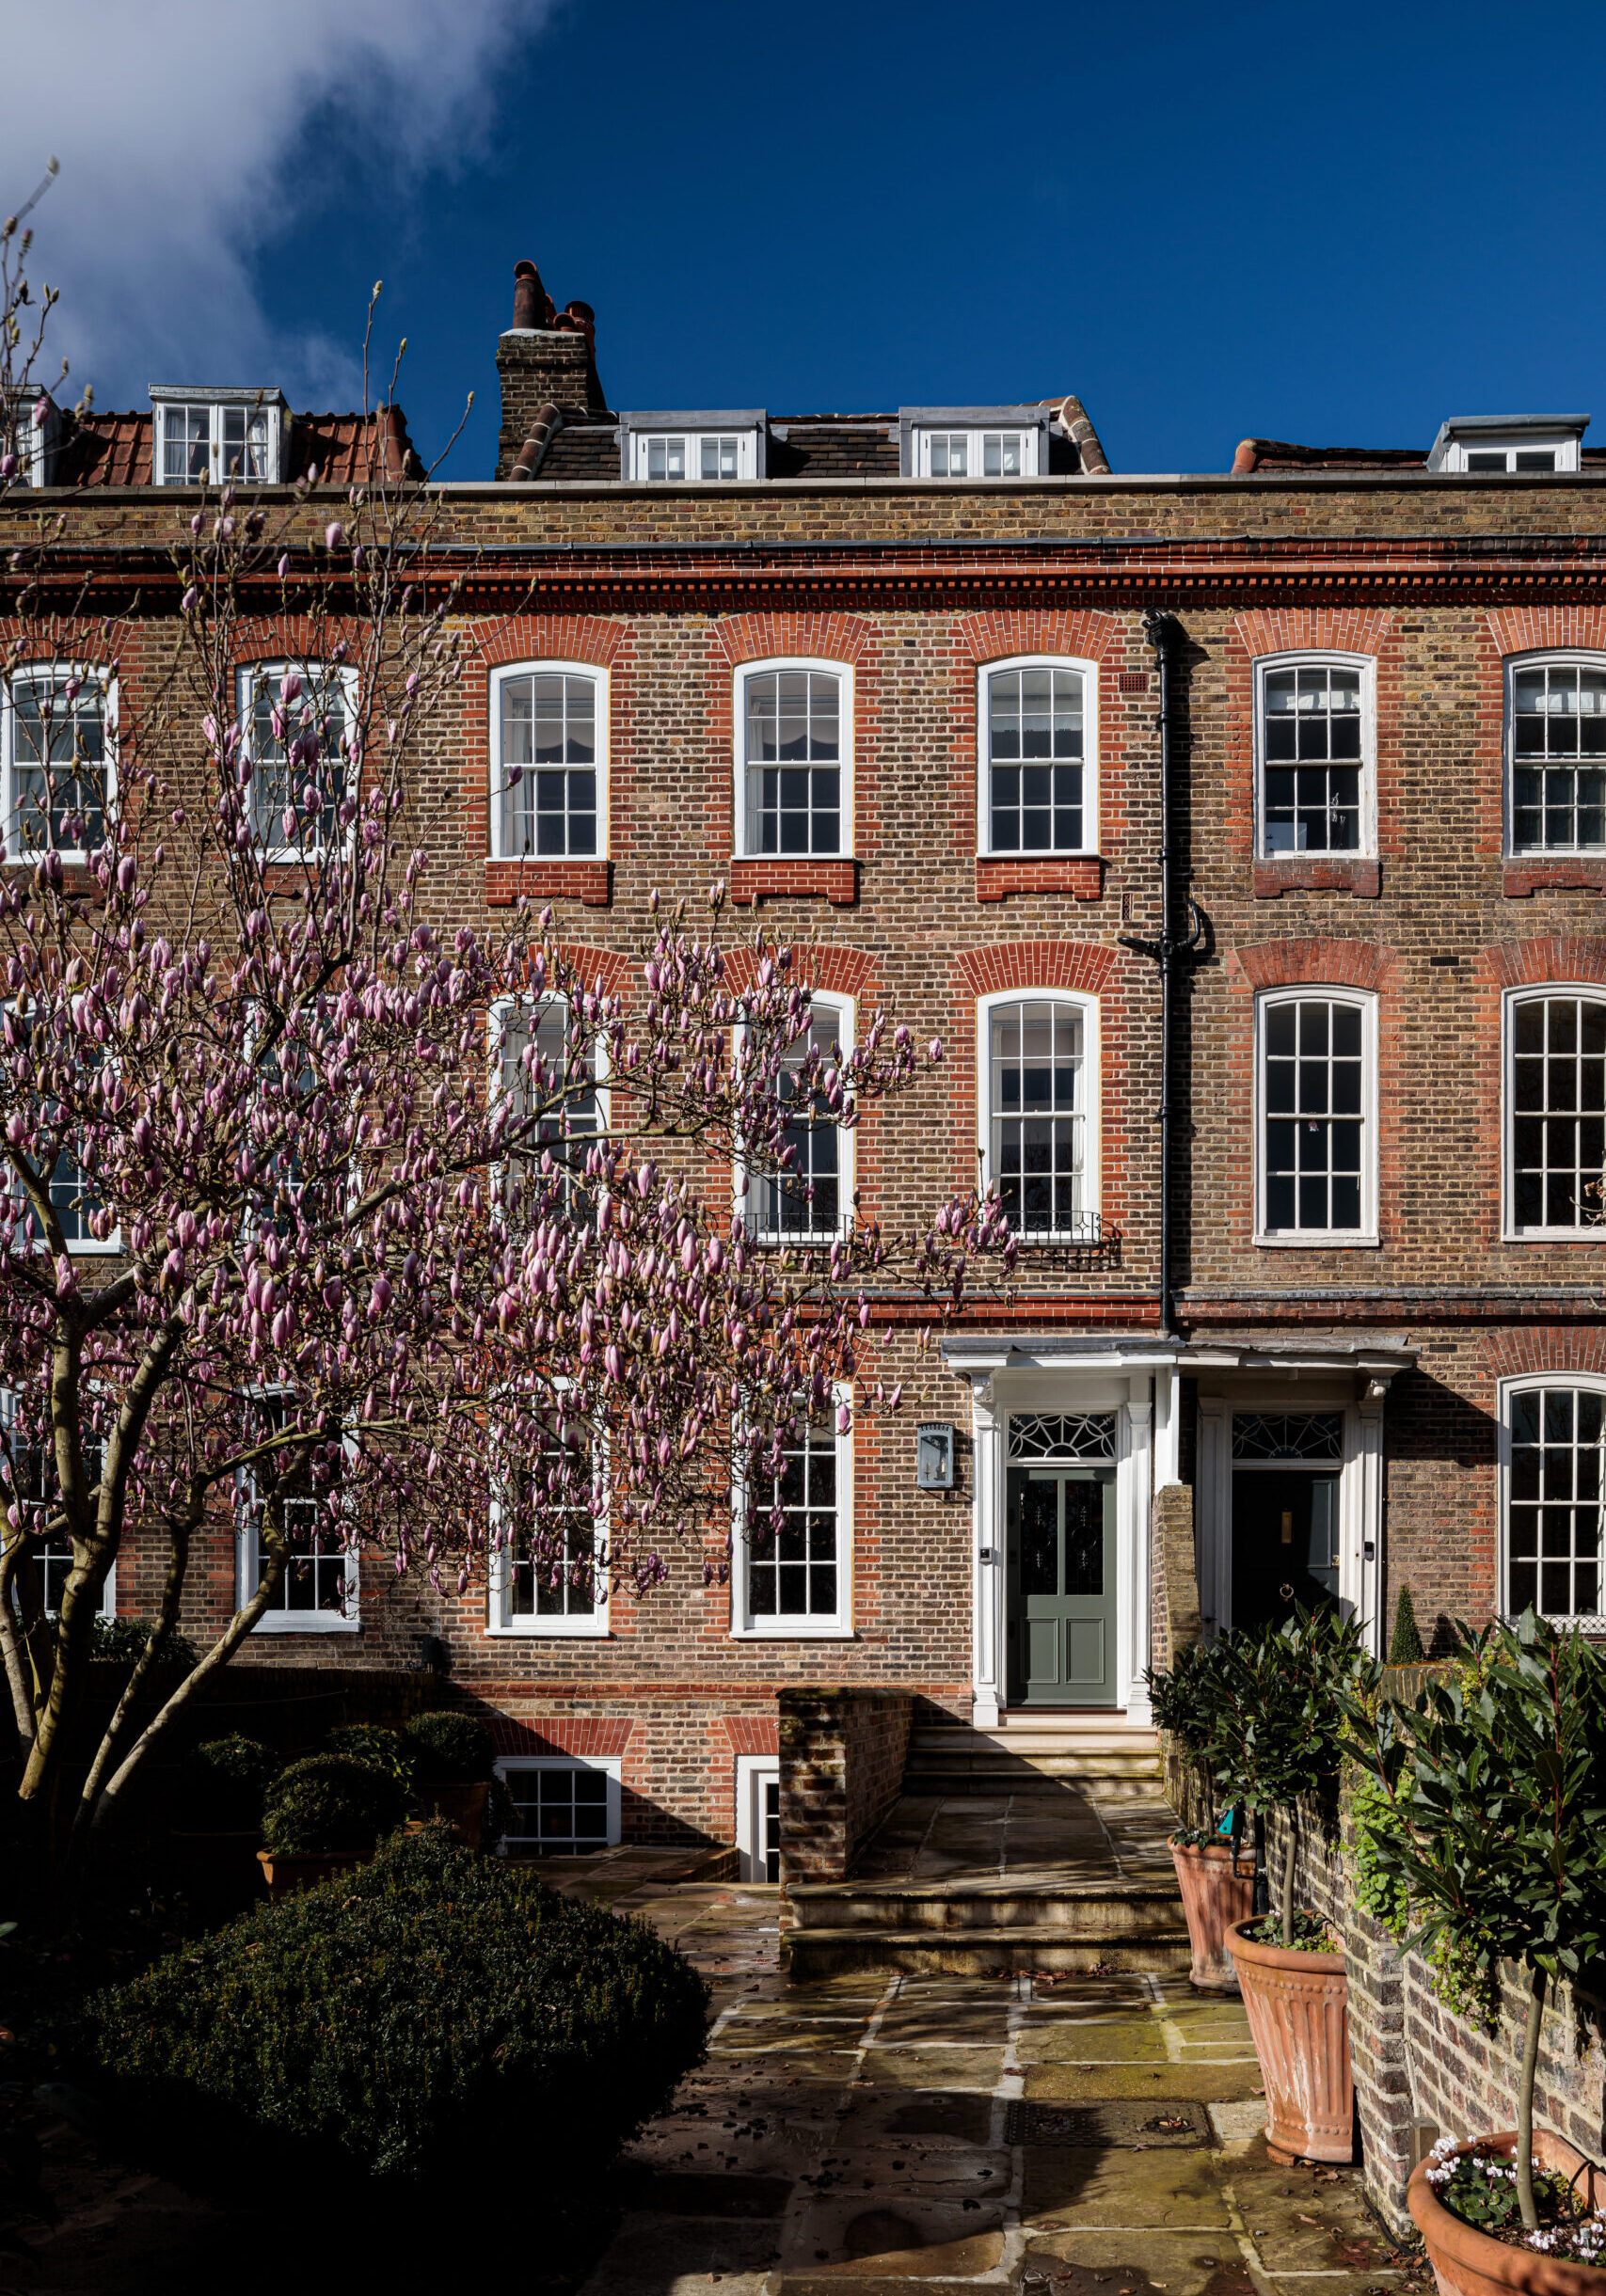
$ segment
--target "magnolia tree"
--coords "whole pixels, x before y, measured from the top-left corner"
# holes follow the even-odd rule
[[[110,1812],[144,1753],[250,1632],[301,1553],[366,1549],[462,1591],[499,1548],[548,1579],[599,1570],[650,1591],[678,1543],[699,1552],[743,1493],[748,1536],[777,1535],[786,1449],[845,1391],[896,1409],[876,1375],[869,1292],[954,1306],[978,1262],[1002,1275],[1013,1254],[996,1200],[954,1199],[919,1233],[894,1239],[854,1210],[827,1248],[759,1250],[727,1190],[710,1206],[691,1184],[710,1152],[798,1192],[803,1135],[912,1088],[942,1054],[878,1011],[855,1046],[821,1046],[811,1030],[806,955],[755,938],[738,958],[722,944],[720,888],[702,930],[656,900],[626,987],[583,977],[543,916],[517,910],[504,931],[442,930],[420,790],[420,757],[450,737],[473,646],[446,555],[431,556],[439,496],[377,459],[334,519],[300,493],[266,510],[239,478],[182,526],[171,556],[175,638],[167,672],[136,699],[117,673],[129,625],[53,622],[48,535],[11,559],[16,623],[4,671],[26,748],[0,894],[0,1131],[10,1184],[0,1197],[0,1464],[8,1509],[0,1570],[0,1630],[30,1799],[52,1789],[79,1708],[107,1574],[133,1548],[160,1555],[161,1599],[144,1654],[87,1771],[72,1822],[78,1840]],[[258,1579],[219,1637],[136,1734],[130,1718],[183,1600],[201,1542],[246,1508],[262,1562]],[[575,1523],[606,1524],[606,1552],[571,1536]]]

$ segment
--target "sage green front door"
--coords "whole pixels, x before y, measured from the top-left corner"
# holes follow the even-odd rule
[[[1010,1705],[1097,1706],[1116,1703],[1116,1511],[1114,1468],[1048,1465],[1010,1467],[1007,1485],[1008,1698]]]

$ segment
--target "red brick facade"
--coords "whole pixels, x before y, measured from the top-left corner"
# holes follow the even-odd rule
[[[501,550],[463,573],[464,615],[479,655],[416,792],[440,921],[491,924],[523,892],[550,904],[591,972],[628,990],[650,890],[697,905],[713,882],[800,946],[811,980],[945,1041],[945,1066],[914,1098],[867,1116],[854,1146],[866,1208],[897,1229],[977,1175],[978,1008],[989,995],[1065,992],[1089,1000],[1098,1032],[1098,1248],[1025,1250],[1010,1299],[975,1309],[964,1329],[1029,1370],[1043,1409],[1057,1346],[1088,1341],[1076,1378],[1098,1393],[1098,1350],[1124,1350],[1121,1452],[1201,1480],[1201,1539],[1227,1540],[1228,1453],[1204,1496],[1209,1428],[1239,1409],[1344,1410],[1358,1494],[1377,1411],[1382,1462],[1363,1523],[1367,1605],[1385,1623],[1405,1582],[1428,1635],[1498,1600],[1498,1383],[1534,1371],[1604,1373],[1597,1236],[1514,1243],[1502,1236],[1502,992],[1533,982],[1606,983],[1606,939],[1596,930],[1606,857],[1515,858],[1504,846],[1505,659],[1549,646],[1606,652],[1606,472],[1512,485],[1387,467],[1169,480],[1060,474],[1017,484],[819,477],[656,489],[606,475],[447,490],[442,534]],[[412,1661],[426,1632],[446,1641],[456,1688],[491,1708],[505,1754],[618,1761],[627,1833],[732,1839],[738,1759],[775,1752],[778,1686],[838,1685],[912,1693],[962,1718],[978,1695],[976,1461],[989,1392],[915,1346],[915,1322],[894,1340],[914,1410],[855,1429],[851,1629],[832,1642],[733,1637],[730,1594],[687,1552],[650,1598],[615,1591],[605,1636],[492,1634],[483,1583],[459,1597],[367,1574],[358,1634],[262,1643],[341,1666]],[[1295,983],[1364,990],[1377,1002],[1377,1242],[1267,1247],[1254,1239],[1255,998]],[[1253,675],[1264,657],[1312,651],[1370,661],[1375,685],[1375,851],[1257,856]],[[992,855],[978,847],[978,673],[1020,656],[1084,664],[1096,686],[1097,849],[1050,857]],[[607,850],[569,862],[499,861],[490,839],[491,673],[533,660],[586,666],[607,675]],[[738,849],[734,702],[742,665],[783,658],[838,664],[851,675],[851,810],[838,857],[745,857]],[[1176,1025],[1184,1145],[1173,1180],[1179,1334],[1159,1355],[1158,987],[1139,940],[1159,929],[1157,679],[1141,613],[1157,603],[1177,615],[1179,885],[1200,905],[1204,936]],[[154,556],[173,512],[146,486],[59,494],[70,534],[139,554],[140,614],[121,661],[130,704],[161,673],[172,602]],[[913,1418],[929,1414],[958,1428],[958,1490],[915,1490]],[[222,1536],[197,1574],[193,1627],[214,1632],[235,1605],[232,1543]],[[120,1608],[150,1610],[155,1564],[131,1553],[117,1576]]]

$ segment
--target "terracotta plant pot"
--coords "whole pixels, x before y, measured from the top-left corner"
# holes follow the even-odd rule
[[[415,1790],[419,1804],[428,1813],[445,1819],[463,1842],[471,1848],[478,1849],[482,1839],[489,1793],[488,1781],[467,1783],[420,1785]]]
[[[1235,1962],[1246,2010],[1265,2086],[1268,2144],[1286,2154],[1316,2161],[1349,2163],[1353,2158],[1353,2086],[1347,2019],[1345,1965],[1343,1955],[1296,1951],[1248,1940],[1242,1922],[1229,1926],[1225,1942]]]
[[[1238,1992],[1236,1973],[1225,1952],[1225,1932],[1232,1924],[1249,1921],[1253,1911],[1254,1862],[1252,1856],[1234,1857],[1230,1843],[1205,1845],[1170,1845],[1191,1946],[1190,1983],[1201,1989]]]
[[[1513,2247],[1468,2225],[1440,2203],[1426,2178],[1431,2161],[1423,2160],[1412,2173],[1407,2190],[1407,2207],[1424,2241],[1441,2296],[1510,2296],[1510,2291],[1524,2291],[1526,2296],[1600,2296],[1602,2269]],[[1606,2206],[1606,2177],[1561,2137],[1536,2126],[1533,2147],[1542,2165],[1577,2180],[1581,2198],[1591,2210]],[[1470,2141],[1456,2148],[1459,2154],[1476,2150],[1514,2156],[1516,2133],[1509,2131]]]
[[[256,1853],[273,1903],[315,1886],[342,1873],[356,1869],[371,1861],[371,1853],[346,1852],[278,1854],[263,1849]]]

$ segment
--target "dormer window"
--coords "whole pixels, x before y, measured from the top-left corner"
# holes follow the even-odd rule
[[[1576,473],[1581,467],[1581,437],[1590,420],[1588,415],[1450,419],[1442,425],[1427,458],[1428,470],[1469,475]]]
[[[634,482],[658,484],[739,483],[763,477],[763,416],[755,410],[744,410],[735,414],[626,415],[621,424],[623,476]]]
[[[1048,470],[1048,452],[1045,440],[1049,409],[1026,406],[1007,407],[905,408],[899,414],[900,467],[905,477],[941,481],[1010,481],[1035,477]]]
[[[153,389],[153,477],[157,484],[183,485],[276,483],[279,479],[287,410],[279,393],[245,389],[220,392]]]

